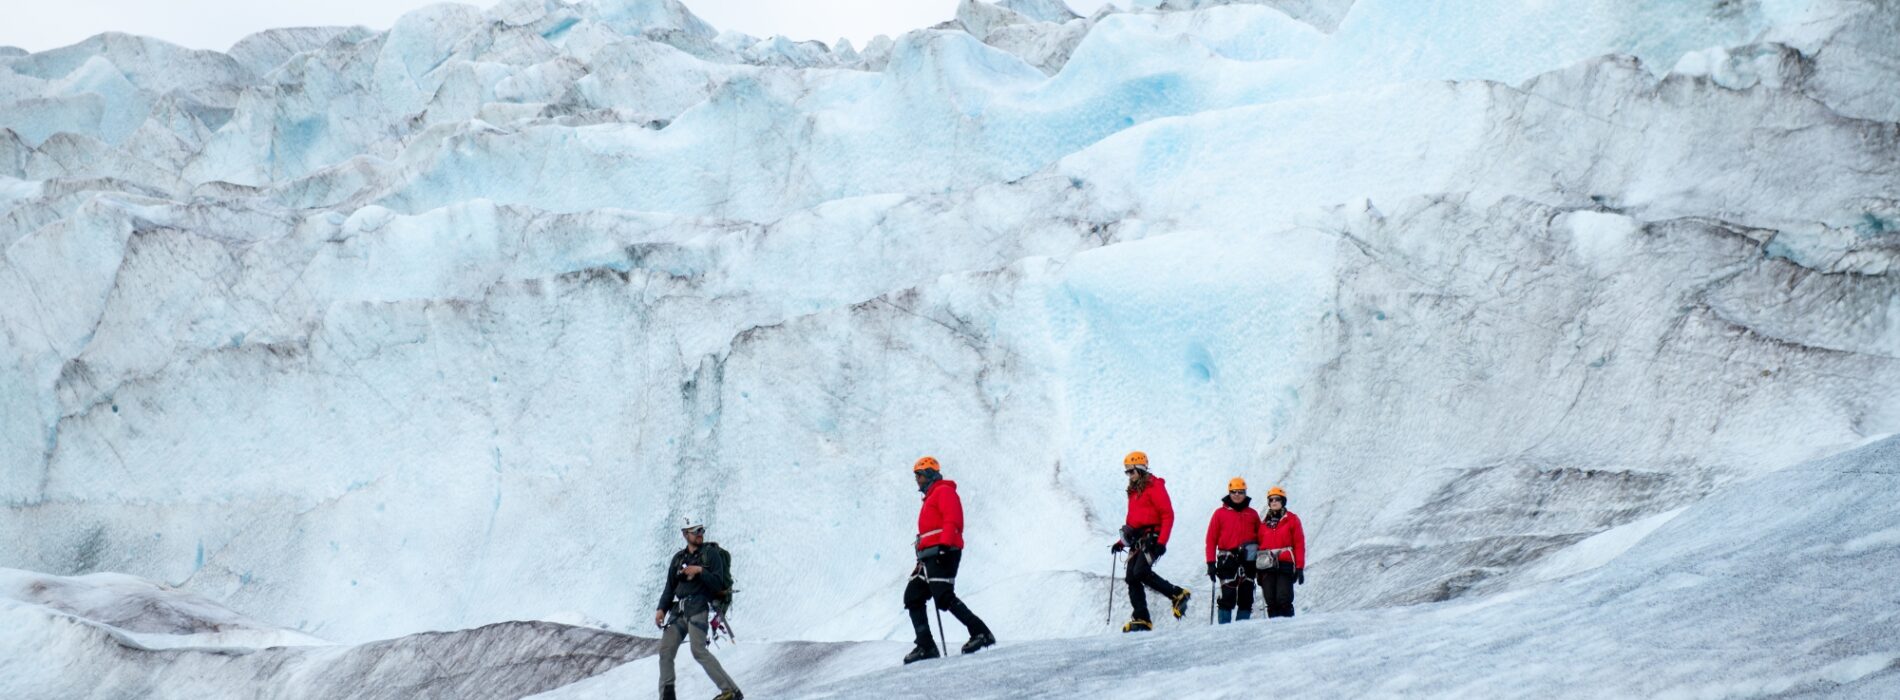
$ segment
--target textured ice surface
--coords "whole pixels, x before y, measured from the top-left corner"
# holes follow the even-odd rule
[[[903,645],[870,643],[834,649],[808,643],[741,644],[722,653],[723,664],[738,677],[756,679],[746,692],[777,697],[832,698],[911,697],[1000,698],[1039,697],[1218,698],[1258,697],[1257,679],[1318,697],[1885,697],[1900,688],[1900,615],[1891,582],[1900,572],[1900,541],[1864,549],[1842,544],[1900,526],[1900,511],[1888,497],[1900,476],[1900,438],[1890,438],[1848,453],[1793,467],[1716,492],[1628,544],[1599,569],[1487,598],[1388,609],[1310,614],[1217,627],[1165,623],[1154,634],[1005,644],[973,655],[895,667]],[[656,680],[655,664],[632,664],[540,696],[551,699],[610,698],[647,692]],[[712,687],[688,672],[680,689],[685,697]],[[1328,584],[1314,578],[1302,592]]]
[[[1669,533],[1721,490],[1900,427],[1900,100],[1892,2],[1227,3],[1070,17],[1048,2],[964,3],[948,24],[849,49],[716,32],[671,0],[512,1],[489,9],[444,4],[410,14],[388,31],[309,29],[260,33],[221,55],[115,34],[38,55],[0,56],[0,565],[63,576],[121,571],[313,636],[348,644],[512,620],[590,620],[620,630],[645,624],[680,515],[702,516],[737,557],[738,621],[758,665],[828,654],[880,659],[910,633],[900,606],[917,495],[902,466],[929,452],[959,481],[971,527],[961,591],[1009,643],[1100,633],[1108,545],[1121,518],[1119,455],[1143,448],[1174,489],[1187,543],[1231,476],[1287,486],[1313,545],[1302,610],[1430,626],[1438,613],[1538,597],[1526,620],[1591,614],[1604,600],[1530,592],[1609,572],[1646,526]],[[188,677],[132,665],[125,688],[154,688]],[[1159,563],[1168,578],[1197,580],[1191,546]],[[30,635],[57,635],[43,610],[16,611]],[[1649,588],[1645,609],[1707,611]],[[73,644],[81,657],[120,642],[109,635]],[[1869,552],[1892,540],[1879,529],[1852,535]],[[1036,659],[1102,653],[1052,645]]]
[[[9,652],[0,659],[0,680],[9,697],[29,698],[120,697],[161,698],[243,697],[288,698],[515,698],[566,685],[656,653],[655,640],[545,622],[504,622],[469,630],[421,633],[353,646],[327,645],[151,648],[129,641],[119,631],[37,608],[0,602],[0,642]]]

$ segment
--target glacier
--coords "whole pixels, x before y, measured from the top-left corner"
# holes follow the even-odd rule
[[[431,5],[380,31],[348,26],[267,30],[216,53],[119,33],[40,53],[0,51],[0,505],[1,689],[22,697],[263,695],[622,696],[652,687],[650,605],[681,516],[702,517],[737,560],[739,645],[719,651],[747,692],[766,697],[1240,696],[1254,668],[1323,695],[1887,695],[1900,685],[1891,582],[1900,569],[1900,510],[1890,504],[1900,389],[1900,6],[1888,0],[1610,0],[1425,4],[1391,0],[1146,0],[1081,16],[1055,0],[963,1],[943,24],[852,46],[720,32],[675,0],[509,0],[493,7]],[[1173,488],[1179,545],[1159,570],[1177,582],[1199,581],[1199,525],[1231,476],[1286,486],[1308,527],[1312,563],[1295,622],[1204,630],[1186,621],[1139,642],[1108,636],[1106,553],[1121,516],[1120,455],[1144,449]],[[961,487],[970,524],[962,593],[1005,642],[982,656],[899,671],[915,492],[904,465],[932,453]]]

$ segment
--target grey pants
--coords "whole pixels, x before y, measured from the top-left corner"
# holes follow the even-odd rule
[[[708,633],[709,617],[706,611],[689,617],[676,615],[665,629],[661,641],[660,654],[660,685],[662,690],[675,683],[675,658],[683,637],[690,637],[691,655],[702,667],[715,685],[722,691],[735,691],[737,687],[708,648]]]

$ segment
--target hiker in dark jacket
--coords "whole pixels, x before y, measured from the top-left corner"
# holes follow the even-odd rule
[[[705,542],[705,525],[689,521],[682,531],[687,546],[672,556],[654,622],[664,630],[659,651],[661,700],[675,700],[675,656],[683,637],[690,638],[691,654],[722,693],[713,700],[741,700],[743,695],[707,647],[711,612],[714,602],[728,593],[731,587],[730,556],[715,543]]]

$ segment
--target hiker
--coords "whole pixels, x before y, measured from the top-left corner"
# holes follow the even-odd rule
[[[1123,633],[1152,630],[1144,588],[1152,588],[1166,595],[1172,603],[1172,613],[1176,619],[1184,617],[1191,592],[1166,581],[1153,571],[1154,563],[1165,553],[1173,522],[1173,512],[1163,479],[1149,473],[1147,455],[1137,450],[1124,458],[1124,472],[1128,479],[1128,509],[1120,539],[1110,547],[1113,552],[1130,551],[1125,574],[1133,613],[1131,620],[1123,626]]]
[[[995,639],[989,628],[955,594],[954,588],[963,546],[963,514],[955,483],[942,478],[940,466],[934,457],[924,456],[913,465],[913,475],[924,500],[918,518],[918,533],[915,543],[917,562],[903,596],[916,636],[916,646],[902,661],[906,664],[941,656],[932,636],[924,602],[934,599],[937,610],[948,611],[965,626],[969,636],[961,651],[965,655],[995,644]]]
[[[1227,494],[1211,516],[1206,535],[1206,564],[1208,577],[1218,582],[1217,606],[1218,624],[1229,624],[1233,619],[1250,620],[1253,611],[1255,570],[1254,561],[1257,547],[1260,516],[1251,508],[1245,479],[1236,477],[1229,481]]]
[[[1266,603],[1268,618],[1293,616],[1294,584],[1304,584],[1305,537],[1299,517],[1286,509],[1287,497],[1283,489],[1275,485],[1267,494],[1267,510],[1262,516],[1258,531],[1258,551],[1256,564],[1261,590]]]
[[[692,656],[699,663],[716,686],[722,691],[714,700],[742,700],[743,694],[707,648],[710,613],[715,600],[729,594],[731,585],[730,556],[715,543],[705,542],[705,526],[689,519],[681,531],[687,545],[672,557],[654,621],[656,625],[664,629],[660,647],[660,688],[662,700],[675,700],[675,657],[683,636],[690,638]]]

